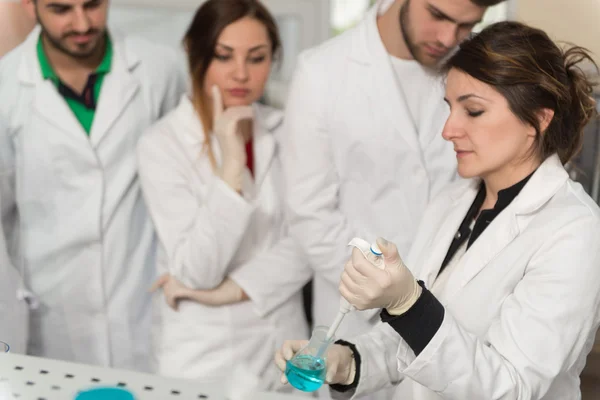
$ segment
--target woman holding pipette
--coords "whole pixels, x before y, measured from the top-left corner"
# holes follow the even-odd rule
[[[451,112],[441,135],[455,146],[459,174],[465,179],[449,187],[432,202],[423,218],[413,246],[405,264],[394,245],[380,238],[377,242],[385,263],[384,269],[375,268],[358,249],[354,249],[341,278],[340,294],[358,310],[382,308],[381,323],[374,330],[343,345],[331,345],[326,353],[327,379],[339,397],[362,396],[385,387],[398,386],[395,398],[405,400],[580,399],[579,378],[600,321],[600,209],[578,184],[570,180],[564,166],[581,147],[584,126],[596,113],[591,84],[583,74],[578,62],[586,60],[593,64],[586,50],[576,47],[562,51],[541,31],[516,22],[501,22],[487,28],[464,43],[447,62],[446,100]],[[284,371],[288,360],[305,345],[305,341],[287,341],[276,357],[277,365]]]
[[[184,38],[193,86],[191,96],[184,95],[178,108],[152,128],[140,141],[138,154],[143,192],[160,241],[157,267],[161,276],[156,283],[155,310],[154,351],[158,374],[174,377],[208,380],[230,378],[238,366],[259,379],[261,389],[275,389],[279,384],[278,373],[271,363],[273,353],[289,335],[308,336],[300,289],[287,291],[279,302],[268,305],[268,311],[256,308],[242,289],[232,283],[231,276],[236,273],[259,281],[264,274],[290,274],[307,269],[284,225],[281,173],[278,146],[282,133],[282,112],[259,103],[274,60],[281,47],[275,20],[258,0],[209,0],[199,8]],[[198,289],[210,290],[217,287],[232,290],[237,303],[221,307],[211,307],[198,302]]]

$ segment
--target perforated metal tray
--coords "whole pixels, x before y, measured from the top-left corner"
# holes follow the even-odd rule
[[[14,354],[0,354],[0,400],[73,400],[79,391],[95,387],[115,386],[125,388],[132,392],[137,400],[164,400],[185,399],[232,400],[230,382],[205,382],[199,383],[192,381],[165,378],[149,374],[117,370]],[[289,395],[278,393],[267,393],[259,392],[247,396],[253,400],[299,400],[307,397]]]

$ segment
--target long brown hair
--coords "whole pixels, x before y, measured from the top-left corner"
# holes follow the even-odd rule
[[[587,50],[581,47],[573,46],[563,51],[551,40],[545,32],[518,22],[506,21],[493,24],[460,45],[458,50],[446,63],[444,68],[446,72],[453,68],[466,73],[476,79],[492,86],[505,97],[513,114],[522,121],[534,127],[536,131],[535,151],[542,161],[557,152],[563,164],[567,163],[582,147],[584,128],[590,120],[596,116],[596,103],[592,96],[594,84],[588,79],[579,65],[583,60],[598,69]],[[539,115],[543,109],[554,110],[554,116],[545,131],[541,133]]]
[[[215,49],[219,36],[227,26],[244,17],[251,17],[262,23],[266,28],[271,44],[271,53],[273,57],[279,56],[281,49],[281,42],[278,29],[274,17],[259,0],[208,0],[198,9],[184,37],[183,41],[187,52],[188,64],[192,80],[193,104],[202,124],[205,136],[205,149],[213,166],[215,166],[214,155],[211,150],[209,136],[213,128],[212,116],[205,94],[204,82],[209,67],[215,56]]]

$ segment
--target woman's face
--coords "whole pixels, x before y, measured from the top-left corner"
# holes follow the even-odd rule
[[[532,126],[523,122],[513,114],[505,97],[489,85],[482,82],[459,70],[451,69],[448,75],[445,100],[450,107],[450,114],[442,132],[443,138],[453,143],[458,163],[458,172],[463,178],[480,177],[484,179],[493,178],[502,181],[511,180],[511,174],[518,175],[523,166],[531,164],[532,160],[528,157],[535,140],[536,132]]]
[[[248,105],[256,101],[262,96],[266,82],[269,76],[272,63],[271,44],[266,27],[260,22],[254,18],[246,17],[229,24],[221,33],[217,41],[214,57],[206,73],[204,85],[205,94],[210,98],[210,92],[213,85],[217,85],[221,90],[223,101],[225,107]]]

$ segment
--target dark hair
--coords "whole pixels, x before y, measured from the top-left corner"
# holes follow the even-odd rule
[[[575,46],[563,51],[551,40],[545,32],[518,22],[506,21],[490,25],[478,34],[460,44],[458,51],[447,61],[443,69],[447,72],[453,68],[461,71],[476,79],[492,86],[505,97],[513,114],[522,121],[534,127],[536,131],[536,141],[534,149],[542,161],[554,153],[558,154],[563,164],[567,163],[580,149],[583,141],[583,131],[586,124],[596,116],[596,103],[592,96],[594,83],[588,80],[578,64],[583,61],[588,61],[592,66],[597,67],[586,49]],[[545,131],[541,133],[539,117],[542,109],[550,109],[554,111],[554,116]]]
[[[187,52],[188,64],[192,79],[194,106],[200,118],[207,138],[212,128],[212,116],[209,111],[204,94],[204,82],[207,71],[214,57],[217,40],[224,29],[229,25],[245,17],[251,17],[262,23],[266,28],[271,44],[271,53],[274,58],[279,57],[281,50],[281,42],[277,25],[274,18],[264,5],[259,0],[208,0],[198,9],[184,37],[183,42]],[[214,166],[214,156],[208,145],[206,149]]]
[[[506,0],[472,0],[470,1],[476,5],[483,7],[489,7],[494,6],[501,3]]]

